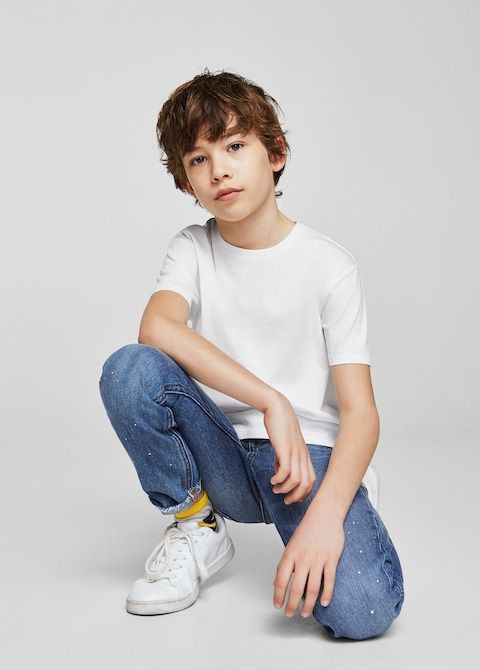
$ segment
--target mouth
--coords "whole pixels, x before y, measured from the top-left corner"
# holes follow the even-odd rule
[[[241,190],[234,190],[219,196],[215,199],[218,201],[228,201],[232,200],[242,192]]]

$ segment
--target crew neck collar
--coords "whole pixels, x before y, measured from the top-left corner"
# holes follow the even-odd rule
[[[291,245],[301,224],[296,221],[294,226],[287,236],[283,238],[280,242],[270,247],[259,249],[248,249],[235,246],[225,241],[221,235],[218,224],[215,218],[213,216],[209,221],[213,230],[213,234],[218,244],[227,252],[246,257],[256,258],[261,256],[274,255],[284,250]]]

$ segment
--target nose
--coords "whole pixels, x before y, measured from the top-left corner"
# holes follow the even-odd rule
[[[221,181],[227,178],[231,177],[231,169],[225,165],[224,161],[220,158],[215,159],[211,158],[211,171],[212,181],[216,182]]]

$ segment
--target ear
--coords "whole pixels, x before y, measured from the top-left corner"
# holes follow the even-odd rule
[[[283,168],[286,162],[286,149],[283,137],[279,136],[276,139],[276,143],[280,150],[280,156],[270,160],[272,167],[273,171],[276,172]]]

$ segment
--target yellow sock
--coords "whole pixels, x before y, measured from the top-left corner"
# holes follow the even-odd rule
[[[202,489],[202,493],[199,499],[188,508],[174,515],[176,520],[177,519],[179,520],[191,517],[197,514],[207,506],[210,502],[206,491]]]

